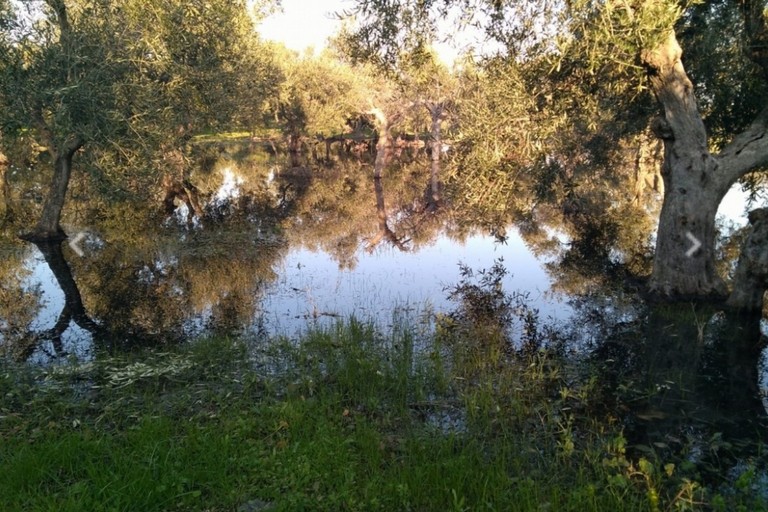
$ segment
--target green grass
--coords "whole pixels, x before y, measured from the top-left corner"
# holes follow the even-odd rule
[[[60,511],[413,510],[459,511],[470,510],[635,510],[698,509],[707,504],[721,510],[755,510],[766,505],[747,492],[722,495],[708,491],[652,460],[629,461],[619,427],[575,414],[587,411],[589,384],[566,386],[560,359],[544,350],[526,356],[506,357],[494,346],[492,333],[481,343],[453,334],[417,342],[404,326],[385,335],[353,320],[330,330],[309,332],[300,342],[202,339],[172,352],[147,352],[125,356],[100,355],[93,363],[43,370],[9,364],[0,376],[0,511]],[[436,416],[450,420],[441,428]]]

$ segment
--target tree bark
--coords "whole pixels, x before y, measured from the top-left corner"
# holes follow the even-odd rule
[[[49,146],[49,152],[54,159],[54,171],[48,194],[47,194],[40,219],[32,232],[24,236],[25,239],[38,241],[49,240],[60,240],[65,239],[66,235],[60,225],[61,216],[71,175],[72,161],[75,154],[84,144],[82,139],[77,137],[71,141],[59,152]]]
[[[724,193],[704,188],[697,185],[694,177],[668,169],[663,174],[665,178],[665,189],[664,200],[660,214],[651,286],[654,292],[666,297],[681,298],[707,297],[716,298],[724,298],[726,291],[725,284],[716,272],[714,255],[717,232],[715,224],[716,211]],[[693,237],[701,243],[701,247],[692,253],[694,243],[689,236]]]
[[[725,298],[727,288],[716,272],[714,262],[716,234],[715,215],[720,202],[730,188],[740,177],[768,163],[768,138],[766,134],[767,109],[763,111],[746,131],[738,135],[716,156],[709,152],[706,130],[697,106],[692,84],[686,73],[681,60],[682,51],[673,32],[653,50],[642,55],[648,70],[651,87],[664,111],[664,115],[653,123],[654,133],[664,141],[664,159],[662,170],[665,191],[658,229],[654,264],[650,285],[653,292],[668,298],[713,297]],[[701,248],[691,255],[688,251],[693,246],[689,234],[701,242]]]
[[[10,184],[8,180],[8,167],[9,167],[7,159],[1,152],[0,154],[0,204],[0,226],[5,222],[11,220],[13,215],[11,204],[11,195]]]

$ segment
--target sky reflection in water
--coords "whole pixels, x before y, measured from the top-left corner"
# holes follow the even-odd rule
[[[360,320],[371,321],[384,328],[391,324],[395,308],[418,322],[420,313],[449,311],[451,306],[445,289],[456,284],[460,279],[459,262],[475,270],[490,268],[496,259],[502,258],[509,273],[504,280],[506,291],[528,291],[533,305],[539,309],[544,318],[566,319],[571,311],[563,299],[552,294],[548,275],[514,230],[510,230],[506,244],[498,243],[493,236],[478,235],[470,236],[463,245],[441,235],[433,244],[413,252],[402,252],[383,244],[370,253],[360,248],[356,255],[357,262],[353,269],[341,269],[329,254],[300,247],[291,248],[284,259],[275,266],[277,280],[268,286],[251,326],[243,326],[247,332],[266,328],[268,334],[294,337],[313,325],[331,325],[339,319],[354,316]],[[33,247],[25,265],[31,272],[25,283],[25,288],[41,287],[43,304],[31,327],[36,333],[50,328],[55,324],[64,304],[64,295],[50,269],[37,249]],[[72,322],[62,338],[67,353],[84,360],[91,359],[91,334]],[[31,358],[31,362],[44,363],[52,352],[45,341]],[[198,328],[206,323],[204,318],[191,318],[190,323]]]
[[[228,204],[260,180],[277,190],[271,212],[279,214],[280,197],[299,189],[309,203],[294,216],[279,221],[285,223],[274,232],[264,225],[264,242],[279,248],[264,251],[252,242],[263,237],[246,230],[241,237],[218,239],[217,232],[228,230],[230,220],[187,229],[183,212],[178,217],[178,227],[168,222],[154,236],[161,238],[182,234],[175,244],[136,244],[139,255],[132,259],[119,247],[78,258],[71,250],[64,251],[80,288],[100,288],[94,283],[119,278],[102,269],[116,268],[131,269],[137,260],[155,267],[148,271],[149,278],[166,264],[176,268],[177,274],[163,282],[172,290],[147,297],[172,298],[179,279],[203,279],[212,274],[228,279],[227,265],[238,266],[239,259],[260,261],[270,270],[254,280],[252,296],[257,297],[253,315],[236,321],[248,323],[226,327],[255,335],[280,334],[295,338],[312,325],[328,326],[353,315],[362,321],[372,321],[384,330],[392,324],[394,312],[416,324],[431,313],[448,311],[454,306],[447,299],[447,289],[461,281],[460,263],[474,270],[489,269],[499,258],[508,272],[503,282],[506,292],[528,292],[531,305],[539,310],[543,322],[568,319],[574,312],[568,298],[550,291],[553,281],[545,269],[546,260],[536,258],[513,228],[508,229],[506,243],[501,244],[491,235],[473,234],[461,243],[441,233],[430,243],[417,243],[418,250],[403,252],[384,242],[368,253],[363,243],[376,225],[374,193],[365,177],[356,182],[354,171],[347,171],[359,194],[352,193],[347,205],[370,205],[370,210],[345,225],[347,210],[324,209],[323,198],[333,198],[333,190],[318,198],[297,183],[294,189],[281,188],[263,168],[249,182],[224,166],[218,191],[211,196],[212,202],[227,210]],[[29,330],[39,333],[53,327],[61,314],[65,296],[41,252],[29,245],[24,264],[30,275],[24,280],[25,289],[42,291],[42,305]],[[222,314],[215,301],[226,302],[225,294],[214,292],[207,306],[194,301],[179,301],[189,308],[180,310],[182,322],[169,324],[181,327],[183,336],[196,336],[217,328]],[[95,357],[91,333],[72,322],[62,336],[63,351],[83,362]],[[339,265],[339,255],[307,247],[327,247],[347,239],[345,233],[332,232],[312,241],[313,229],[324,230],[330,223],[343,223],[358,245],[347,266]],[[42,341],[27,360],[37,364],[48,364],[57,358],[51,341]],[[411,203],[394,184],[390,183],[388,205],[395,212]],[[737,191],[720,213],[737,218],[740,203]],[[759,371],[761,389],[768,387],[767,357],[763,352]],[[104,324],[121,300],[114,300],[101,316],[91,310],[97,322]],[[262,266],[248,260],[240,269],[258,277]],[[205,285],[235,292],[240,289],[220,279]],[[134,270],[124,273],[130,287],[141,287]],[[110,254],[118,263],[118,268],[87,263],[109,260]],[[189,288],[179,288],[179,293],[192,295],[192,283],[184,281]],[[610,310],[598,310],[599,316],[611,316]],[[302,223],[302,214],[311,216],[312,222]],[[188,251],[187,259],[178,255],[180,250]],[[215,254],[214,261],[199,255]],[[219,250],[213,251],[206,244],[216,244]],[[77,233],[77,228],[67,227],[69,233]],[[190,272],[187,262],[198,266]],[[196,299],[208,297],[198,292]],[[622,321],[632,322],[631,314]],[[148,301],[150,309],[158,305]]]
[[[490,268],[495,259],[502,258],[508,271],[504,284],[508,291],[528,291],[532,301],[545,317],[566,318],[570,310],[568,305],[549,294],[549,278],[539,263],[513,231],[506,244],[496,243],[494,237],[477,235],[468,238],[465,244],[459,244],[443,236],[432,245],[417,252],[400,252],[388,246],[379,247],[371,254],[359,250],[357,267],[353,270],[339,270],[338,265],[325,253],[314,253],[304,249],[292,250],[278,270],[279,280],[267,294],[263,304],[268,327],[273,332],[294,333],[307,327],[306,319],[328,314],[344,317],[354,315],[359,319],[385,323],[389,321],[394,307],[407,306],[417,309],[421,306],[430,305],[437,311],[447,311],[451,306],[446,297],[445,288],[456,284],[460,278],[459,261],[475,270]]]

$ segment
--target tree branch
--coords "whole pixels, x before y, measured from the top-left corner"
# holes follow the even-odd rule
[[[728,188],[740,178],[746,174],[768,164],[768,107],[766,107],[757,117],[747,129],[733,138],[716,157],[719,163],[724,183]]]
[[[71,157],[75,153],[86,143],[85,139],[80,135],[75,135],[70,138],[60,146],[57,142],[51,129],[45,121],[42,114],[36,111],[32,118],[32,123],[42,144],[48,151],[54,160],[61,156]]]
[[[71,138],[64,144],[62,148],[61,153],[69,157],[73,156],[85,143],[85,139],[80,135],[76,135]]]
[[[32,124],[37,132],[37,134],[43,146],[49,151],[51,158],[55,160],[59,155],[59,149],[56,144],[52,131],[45,121],[41,112],[36,110],[31,117]]]
[[[62,36],[68,36],[71,31],[67,10],[64,0],[46,0],[46,2],[55,13]]]

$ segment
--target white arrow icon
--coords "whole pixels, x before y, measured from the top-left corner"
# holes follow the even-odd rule
[[[79,246],[79,244],[86,236],[86,232],[81,231],[71,240],[69,241],[69,245],[74,252],[80,257],[83,257],[83,252]]]
[[[698,250],[702,244],[690,231],[686,232],[686,237],[694,244],[690,247],[686,253],[686,257],[692,257]]]

